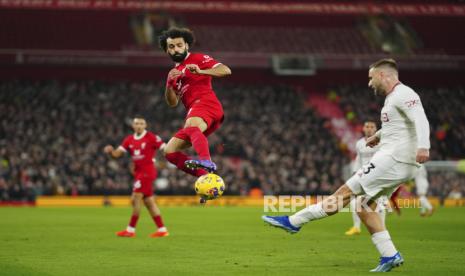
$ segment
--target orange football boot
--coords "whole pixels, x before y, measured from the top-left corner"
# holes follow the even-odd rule
[[[151,238],[157,238],[169,236],[169,232],[167,231],[158,231],[156,232],[155,232],[151,234],[150,235]]]
[[[119,237],[128,237],[130,238],[135,237],[135,233],[126,231],[127,230],[122,230],[124,231],[120,231],[115,234]]]

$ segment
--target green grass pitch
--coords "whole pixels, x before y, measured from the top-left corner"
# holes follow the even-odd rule
[[[351,223],[350,214],[344,213],[306,225],[301,232],[295,235],[290,235],[278,229],[267,226],[261,221],[262,209],[246,207],[168,207],[162,208],[165,222],[171,234],[168,238],[152,239],[148,236],[155,228],[146,211],[142,213],[138,226],[136,238],[117,238],[114,232],[124,229],[131,213],[129,208],[29,208],[0,208],[0,275],[225,275],[354,275],[367,274],[368,270],[376,266],[379,257],[365,229],[359,237],[345,237],[343,233]],[[391,213],[387,219],[388,227],[396,245],[405,257],[405,265],[392,272],[404,275],[465,275],[465,208],[439,208],[432,218],[419,218],[417,209],[404,209],[401,218]]]

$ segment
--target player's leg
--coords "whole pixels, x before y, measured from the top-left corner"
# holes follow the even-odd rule
[[[142,203],[143,195],[142,193],[137,192],[133,192],[132,197],[131,195],[132,213],[127,229],[116,233],[118,236],[123,237],[134,237],[135,235],[136,226],[140,215],[140,211]]]
[[[429,201],[426,196],[429,184],[428,186],[428,181],[426,177],[426,172],[424,175],[420,172],[415,178],[416,191],[419,198],[421,210],[420,211],[420,215],[423,216],[428,216],[432,215],[433,211],[433,207]]]
[[[359,210],[360,212],[358,213],[362,221],[371,235],[371,239],[381,256],[381,260],[379,265],[374,269],[370,271],[374,272],[386,272],[392,269],[393,267],[401,265],[403,262],[403,258],[397,250],[392,241],[389,233],[377,209],[377,204],[375,201],[369,200],[367,205],[362,206]]]
[[[194,176],[200,176],[208,173],[203,169],[193,169],[187,168],[185,162],[190,159],[186,154],[182,152],[184,150],[190,147],[191,143],[186,139],[189,139],[187,135],[184,132],[184,130],[180,130],[175,136],[181,136],[183,139],[176,137],[171,138],[167,144],[164,149],[164,153],[165,157],[169,162],[173,164],[179,169],[185,172]]]
[[[382,176],[386,171],[390,170],[395,161],[392,157],[378,154],[378,157],[376,153],[371,162],[363,167],[349,179],[333,194],[317,204],[311,205],[305,208],[291,216],[263,216],[262,219],[274,226],[282,228],[289,232],[294,233],[298,232],[300,230],[301,226],[310,221],[320,219],[336,213],[350,202],[349,201],[357,195],[368,194],[372,193],[376,195],[381,189],[376,186],[377,182],[377,178]],[[369,189],[370,193],[366,191]]]
[[[378,213],[382,222],[384,227],[386,227],[385,225],[386,215],[388,211],[388,207],[387,204],[389,204],[386,196],[381,196],[381,197],[377,199],[376,204],[377,202]]]
[[[208,128],[208,123],[201,117],[194,116],[188,118],[185,123],[184,131],[189,137],[191,143],[198,156],[198,160],[191,159],[186,162],[186,167],[193,169],[199,168],[203,168],[213,173],[217,169],[216,164],[212,162],[209,149],[209,145],[207,137],[204,133]]]
[[[356,211],[357,209],[358,204],[357,203],[357,198],[353,198],[350,202],[350,209],[352,216],[353,221],[353,225],[349,230],[345,232],[345,235],[351,236],[352,235],[357,235],[361,233],[361,229],[360,224],[361,226],[361,221]]]
[[[394,192],[391,196],[390,198],[390,202],[392,203],[394,211],[395,211],[397,215],[401,215],[401,211],[399,206],[397,202],[398,197],[401,189],[401,186],[399,186]]]
[[[150,236],[153,237],[164,237],[169,235],[169,234],[166,227],[165,227],[161,216],[161,212],[158,206],[155,201],[154,196],[149,196],[144,198],[144,203],[152,218],[157,227],[158,228],[156,232],[151,234]]]
[[[333,194],[320,202],[309,206],[299,211],[291,216],[262,216],[263,220],[273,226],[281,228],[291,233],[297,233],[303,225],[311,221],[327,217],[337,213],[341,209],[349,203],[354,194],[350,188],[345,183]]]

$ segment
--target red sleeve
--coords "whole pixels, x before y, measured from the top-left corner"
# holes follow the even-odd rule
[[[199,54],[198,63],[199,68],[203,70],[206,69],[210,69],[214,67],[216,65],[220,63],[221,62],[216,61],[213,57],[209,56],[210,55]]]
[[[128,152],[129,152],[130,136],[127,136],[123,141],[121,145],[121,147],[122,147]]]

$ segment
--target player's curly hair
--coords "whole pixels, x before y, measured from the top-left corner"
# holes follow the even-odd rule
[[[159,41],[159,45],[161,49],[166,52],[167,48],[167,39],[170,38],[174,39],[175,38],[183,38],[186,43],[191,47],[194,44],[195,40],[194,32],[187,28],[183,28],[174,27],[162,32],[162,34],[158,37]]]

